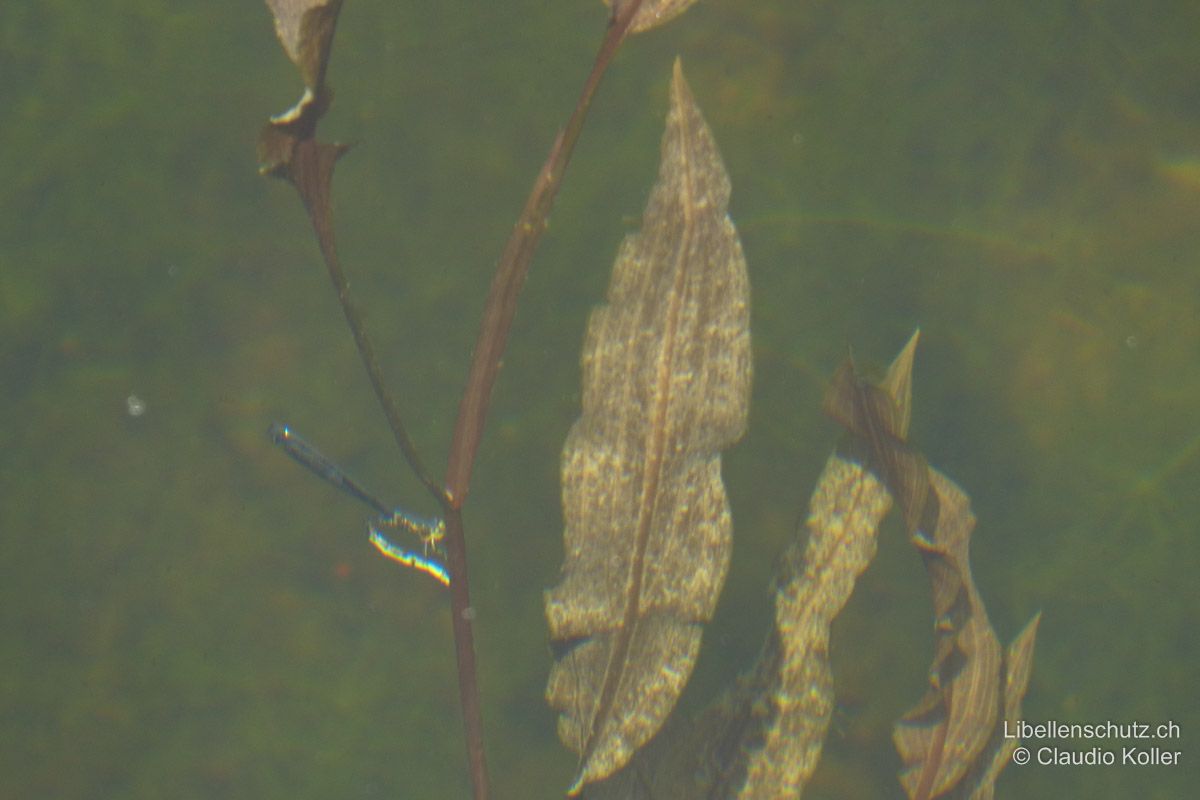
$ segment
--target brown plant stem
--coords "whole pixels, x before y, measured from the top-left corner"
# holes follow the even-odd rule
[[[457,660],[459,692],[475,800],[486,800],[489,788],[475,657],[466,552],[461,510],[449,503],[446,493],[426,472],[404,427],[396,402],[387,388],[356,303],[352,299],[336,250],[328,195],[334,162],[345,151],[344,147],[320,144],[310,139],[299,142],[290,165],[290,177],[304,200],[331,280],[365,368],[397,442],[413,470],[442,506],[446,528],[447,565],[452,577],[450,585],[453,635]]]
[[[445,491],[431,477],[425,468],[403,423],[399,407],[393,395],[387,388],[358,307],[352,298],[336,249],[330,199],[333,164],[349,149],[344,145],[319,143],[313,137],[297,140],[283,174],[296,187],[307,210],[330,278],[374,392],[381,405],[396,442],[417,477],[440,504],[445,506]]]
[[[488,409],[520,293],[533,255],[547,224],[547,220],[600,80],[627,33],[631,22],[642,4],[642,0],[630,0],[621,5],[613,17],[570,119],[555,140],[499,261],[487,298],[465,389],[460,403],[446,475],[445,488],[450,505],[460,509],[468,492],[474,461],[482,435]]]
[[[452,578],[449,589],[451,593],[452,626],[458,670],[458,685],[468,759],[475,800],[486,800],[489,794],[488,772],[485,754],[481,702],[478,687],[476,659],[473,643],[473,624],[474,612],[470,602],[469,581],[461,510],[446,504],[444,518],[446,529],[447,565]]]
[[[461,514],[492,393],[520,293],[532,259],[599,82],[625,36],[642,0],[632,0],[613,18],[567,125],[557,136],[503,252],[490,287],[454,431],[442,500],[446,530],[446,545],[451,584],[452,621],[459,676],[460,699],[475,800],[487,800],[489,788],[474,647],[466,546]]]
[[[564,129],[558,134],[501,256],[488,295],[475,348],[454,431],[442,500],[446,530],[446,545],[451,584],[452,619],[458,668],[460,699],[475,800],[487,800],[489,788],[474,647],[466,546],[461,514],[492,393],[520,293],[531,262],[599,82],[625,36],[642,0],[632,0],[612,19],[576,105]]]
[[[476,672],[466,546],[460,509],[465,501],[492,394],[521,290],[585,119],[600,80],[624,38],[643,0],[630,0],[611,21],[571,117],[554,142],[499,261],[487,299],[453,435],[442,500],[446,525],[446,544],[451,583],[452,619],[459,676],[460,699],[475,800],[486,800],[489,791],[481,709]]]
[[[344,315],[351,330],[362,362],[376,396],[380,403],[396,442],[413,471],[432,496],[444,507],[446,506],[444,489],[434,481],[425,468],[403,424],[401,412],[393,396],[386,387],[373,347],[363,324],[360,312],[349,293],[348,285],[335,251],[331,248],[329,252],[322,246],[330,278],[334,286]]]

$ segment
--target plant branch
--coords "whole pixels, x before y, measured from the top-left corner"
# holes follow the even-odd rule
[[[358,307],[352,298],[336,249],[330,199],[330,192],[334,163],[348,148],[344,145],[319,143],[310,137],[296,142],[286,169],[286,175],[296,187],[307,209],[330,278],[374,392],[383,410],[396,442],[415,474],[435,499],[444,507],[446,503],[444,489],[431,478],[405,428],[399,407],[393,395],[387,388]]]
[[[446,530],[446,544],[451,583],[452,621],[457,659],[460,699],[475,800],[485,800],[490,794],[473,639],[473,610],[470,599],[467,552],[461,513],[467,494],[472,468],[485,424],[487,411],[519,296],[532,259],[599,82],[625,36],[642,0],[632,0],[612,19],[572,115],[555,140],[499,262],[484,309],[481,325],[455,427],[442,500]]]
[[[469,580],[461,510],[448,504],[444,506],[445,513],[447,564],[451,577],[450,585],[453,635],[458,669],[459,696],[469,765],[475,800],[486,800],[489,794],[489,784],[484,741],[481,703],[478,685],[476,659],[473,642],[473,627],[474,611],[470,601]]]
[[[447,470],[445,488],[450,505],[461,509],[468,492],[472,470],[521,288],[525,281],[533,254],[547,225],[547,220],[600,80],[629,30],[630,25],[643,0],[631,0],[622,4],[610,24],[572,115],[555,140],[499,261],[488,295],[467,381],[460,405]]]

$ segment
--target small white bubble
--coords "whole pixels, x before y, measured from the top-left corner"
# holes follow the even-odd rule
[[[1137,337],[1134,335],[1130,335],[1125,339],[1125,344],[1128,349],[1133,350],[1137,349],[1139,343]]]
[[[140,397],[135,394],[130,394],[126,399],[126,403],[127,413],[132,417],[140,417],[146,412],[146,404]]]

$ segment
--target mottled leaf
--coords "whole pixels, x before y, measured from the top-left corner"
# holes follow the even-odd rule
[[[712,615],[729,563],[732,523],[720,472],[720,450],[742,436],[746,422],[751,365],[748,319],[748,284],[741,246],[726,212],[730,185],[712,137],[676,64],[659,174],[646,208],[641,232],[626,237],[618,254],[607,299],[590,317],[583,352],[583,413],[569,432],[562,458],[565,557],[562,582],[545,594],[550,635],[559,653],[547,686],[548,702],[560,712],[559,737],[581,756],[581,768],[570,793],[619,769],[659,729],[689,678],[699,647],[702,624]]]
[[[825,405],[862,434],[851,437],[828,461],[810,503],[806,534],[787,548],[776,580],[775,621],[756,666],[699,719],[675,725],[638,754],[634,767],[602,785],[596,799],[673,797],[679,800],[778,800],[800,797],[818,762],[835,704],[829,651],[830,625],[850,597],[856,580],[874,556],[879,525],[893,503],[880,446],[912,453],[906,439],[911,412],[912,366],[917,338],[914,334],[879,385],[867,384],[850,370],[832,384]],[[922,551],[933,582],[938,652],[927,697],[897,728],[896,739],[909,767],[901,778],[911,797],[990,800],[997,776],[1010,758],[1017,741],[1003,735],[1002,721],[1016,722],[1030,674],[1037,617],[1019,634],[1002,657],[966,567],[966,544],[973,522],[966,496],[938,472],[929,472],[922,526],[911,537]],[[890,469],[929,469],[915,456],[891,456]],[[912,476],[897,475],[902,485],[911,485]]]
[[[856,580],[875,556],[878,527],[893,503],[885,482],[857,460],[837,452],[828,459],[810,502],[806,537],[799,537],[788,549],[776,582],[775,624],[752,675],[743,682],[718,712],[724,717],[724,730],[711,745],[706,770],[714,776],[705,797],[768,800],[797,797],[817,765],[833,710],[834,690],[829,654],[830,625],[852,594]],[[887,378],[877,390],[896,424],[893,434],[901,439],[906,434],[911,404],[911,371],[917,338],[915,333],[890,367]]]

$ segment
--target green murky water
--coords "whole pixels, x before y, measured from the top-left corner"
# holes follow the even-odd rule
[[[838,431],[818,413],[822,383],[847,350],[881,363],[920,325],[913,435],[932,461],[971,492],[980,524],[973,545],[974,572],[1002,639],[1039,608],[1044,614],[1025,717],[1030,720],[1178,722],[1180,767],[1009,767],[998,786],[1002,797],[1184,798],[1197,778],[1197,637],[1200,500],[1200,12],[1193,2],[1030,2],[981,5],[704,1],[668,29],[629,42],[604,84],[522,301],[467,510],[489,751],[497,798],[558,797],[575,769],[541,697],[549,665],[539,589],[555,581],[560,555],[557,455],[578,406],[578,354],[587,309],[601,298],[619,237],[634,226],[655,170],[670,62],[677,52],[724,152],[754,288],[755,390],[750,436],[725,458],[737,537],[730,579],[684,705],[696,708],[754,655],[768,621],[767,581]],[[368,484],[423,507],[377,412],[294,195],[254,174],[254,137],[264,116],[290,106],[299,89],[259,3],[237,8],[163,2],[7,3],[0,23],[0,533],[0,797],[460,798],[467,793],[446,601],[436,584],[380,560],[366,542],[363,514],[272,450],[263,431],[281,417],[326,446]],[[490,271],[555,129],[565,118],[605,25],[599,5],[519,3],[347,4],[329,78],[339,92],[324,134],[357,144],[336,175],[338,234],[344,260],[421,449],[440,472]],[[920,696],[929,657],[928,589],[917,558],[893,523],[834,637],[840,707],[811,798],[898,797],[890,722]]]

